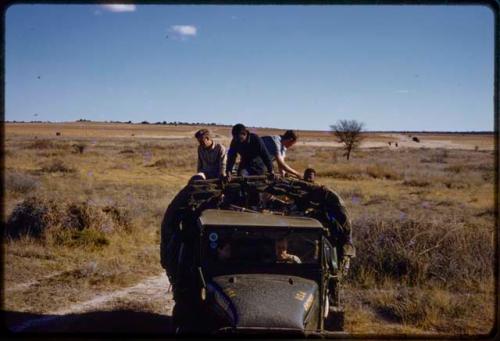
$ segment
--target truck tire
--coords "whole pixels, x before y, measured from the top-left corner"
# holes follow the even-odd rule
[[[340,309],[337,307],[330,307],[329,309],[329,313],[327,317],[324,322],[324,326],[325,330],[330,331],[343,331],[344,329],[344,319],[345,315],[344,311]]]

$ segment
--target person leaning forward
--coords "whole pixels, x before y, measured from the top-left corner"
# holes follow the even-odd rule
[[[206,179],[211,179],[223,177],[225,171],[227,159],[226,150],[224,146],[212,140],[210,132],[206,129],[201,129],[195,133],[195,138],[199,141],[198,152],[197,172]]]
[[[271,158],[261,138],[256,134],[249,132],[243,124],[235,124],[232,129],[232,134],[233,138],[228,151],[228,156],[226,170],[226,176],[229,181],[238,153],[240,156],[240,161],[237,174],[241,176],[256,175],[263,175],[267,172],[273,175],[273,167]]]
[[[296,133],[292,130],[287,130],[283,135],[263,136],[262,139],[271,157],[272,161],[276,160],[281,175],[290,174],[298,178],[301,178],[301,174],[297,171],[291,167],[285,162],[285,158],[287,149],[292,147],[297,141],[298,137]]]

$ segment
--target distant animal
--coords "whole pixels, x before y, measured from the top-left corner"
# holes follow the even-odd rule
[[[395,146],[396,147],[398,147],[398,143],[396,141]]]
[[[418,137],[414,136],[412,139],[413,141],[419,143],[420,141]]]
[[[391,146],[391,142],[390,141],[388,142],[389,146]]]
[[[56,136],[61,136],[61,133],[60,132],[56,132]]]

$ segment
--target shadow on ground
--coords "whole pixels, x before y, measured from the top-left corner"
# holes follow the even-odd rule
[[[114,311],[103,311],[64,315],[48,315],[9,311],[3,312],[3,325],[8,331],[18,334],[24,334],[45,332],[50,333],[119,333],[132,334],[136,333],[141,334],[172,334],[172,325],[171,316],[162,315],[148,312],[141,312],[129,310],[116,310]]]

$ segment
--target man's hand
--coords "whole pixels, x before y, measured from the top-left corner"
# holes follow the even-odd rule
[[[288,173],[288,174],[297,179],[302,180],[303,180],[302,176],[298,173]]]

